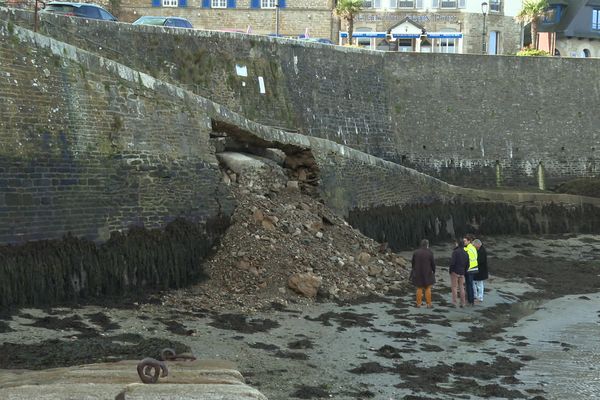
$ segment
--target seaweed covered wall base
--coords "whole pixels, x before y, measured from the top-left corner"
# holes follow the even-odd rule
[[[148,291],[182,287],[201,281],[205,276],[202,269],[202,263],[229,224],[229,218],[215,218],[201,224],[178,219],[170,223],[163,229],[130,228],[126,233],[113,233],[108,241],[99,245],[89,240],[67,235],[63,239],[29,242],[19,246],[10,245],[0,247],[0,308],[27,305],[48,305],[67,302],[88,301],[98,297],[139,296]]]
[[[569,233],[600,233],[600,208],[587,204],[579,206],[551,203],[540,205],[530,204],[524,205],[490,202],[457,203],[442,203],[409,205],[401,207],[397,206],[384,206],[365,209],[355,209],[349,212],[348,222],[364,234],[379,242],[387,242],[389,247],[396,251],[416,247],[422,238],[426,238],[433,242],[448,240],[469,233],[485,235],[504,234],[546,234]]]

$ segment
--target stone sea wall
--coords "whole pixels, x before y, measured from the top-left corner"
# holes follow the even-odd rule
[[[598,176],[600,139],[596,133],[600,117],[594,110],[600,99],[600,59],[548,58],[443,54],[409,54],[376,52],[259,36],[220,32],[175,30],[156,27],[143,27],[45,15],[39,25],[42,32],[165,80],[176,83],[262,124],[280,127],[344,144],[384,159],[405,165],[452,183],[474,187],[511,186],[545,188],[574,177]],[[1,12],[2,17],[32,27],[31,14]]]
[[[1,246],[0,306],[75,301],[97,296],[139,293],[146,290],[187,285],[202,278],[201,263],[225,228],[235,205],[223,181],[209,136],[218,125],[263,147],[278,147],[289,156],[297,153],[310,154],[319,177],[317,189],[325,203],[373,238],[391,243],[393,247],[412,246],[417,237],[445,238],[466,229],[503,226],[508,231],[525,232],[524,218],[529,232],[598,231],[598,199],[586,199],[563,195],[528,194],[476,191],[453,186],[419,172],[344,145],[335,140],[278,129],[251,120],[215,102],[114,61],[27,30],[10,22],[0,24],[0,92],[5,100],[0,103],[0,168]],[[494,215],[508,216],[532,202],[544,207],[552,202],[561,203],[546,226],[536,218],[511,217],[500,225],[491,222]],[[382,147],[385,140],[370,150]]]
[[[0,211],[0,307],[24,304],[48,304],[65,301],[76,301],[96,296],[133,295],[143,290],[185,286],[202,278],[201,263],[227,226],[234,204],[228,189],[221,181],[221,173],[209,140],[212,119],[200,109],[193,109],[178,97],[164,91],[157,82],[89,53],[32,33],[10,24],[0,23]]]

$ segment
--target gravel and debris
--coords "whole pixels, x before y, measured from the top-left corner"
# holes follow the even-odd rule
[[[378,243],[363,235],[320,202],[311,183],[299,179],[308,174],[284,168],[272,161],[252,155],[252,168],[234,171],[224,167],[224,181],[229,184],[238,205],[232,217],[232,222],[213,255],[203,266],[209,279],[193,287],[163,294],[160,300],[166,305],[177,305],[215,311],[233,310],[249,312],[267,309],[275,304],[308,303],[321,299],[344,301],[367,295],[381,295],[392,289],[405,289],[410,266],[406,259],[390,251],[385,244]],[[256,168],[256,160],[262,161],[261,166]]]

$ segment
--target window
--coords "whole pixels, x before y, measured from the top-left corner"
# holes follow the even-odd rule
[[[414,8],[414,1],[406,1],[398,0],[397,3],[397,8]]]
[[[371,44],[373,39],[369,38],[362,37],[358,38],[358,37],[354,40],[356,40],[356,44],[362,47],[367,48],[371,48]],[[373,30],[370,28],[363,27],[359,27],[355,29],[356,34],[357,33],[364,32],[370,32]]]
[[[105,20],[114,21],[117,19],[109,13],[104,10],[100,9],[97,11],[99,11],[101,18],[101,19]]]
[[[589,49],[584,49],[583,52],[583,56],[587,58],[591,57],[591,53]]]
[[[551,8],[547,10],[546,10],[542,18],[542,23],[548,24],[552,24],[556,22],[556,16],[557,12],[556,8]]]
[[[266,9],[271,9],[275,8],[277,0],[261,0],[261,8]]]
[[[410,52],[414,51],[413,43],[413,39],[399,39],[398,42],[398,51],[401,52]]]
[[[227,8],[227,0],[211,0],[211,8]]]
[[[456,44],[457,39],[454,39],[442,38],[440,39],[439,40],[439,48],[440,46],[439,52],[444,53],[457,53]]]
[[[373,0],[373,8],[378,9],[382,8],[381,4],[381,0]]]
[[[600,9],[593,9],[592,12],[592,30],[600,30]]]
[[[82,14],[79,16],[95,19],[101,19],[100,14],[97,8],[96,7],[86,6],[81,6],[79,9],[79,13],[77,14]]]
[[[547,24],[554,24],[559,22],[563,13],[564,7],[560,5],[558,5],[550,8],[545,12],[543,17],[542,18],[542,23]]]
[[[466,8],[466,0],[431,0],[432,8],[440,8],[447,9]],[[422,4],[420,4],[416,7],[421,8],[422,8]],[[419,3],[423,3],[420,0]]]
[[[365,9],[369,9],[373,7],[372,2],[372,0],[364,0],[363,3],[363,8]]]
[[[165,7],[177,7],[178,5],[178,0],[162,0],[162,6]]]
[[[490,6],[489,10],[492,12],[500,12],[501,10],[501,1],[499,0],[489,0],[489,6]]]
[[[388,8],[393,9],[398,8],[398,2],[400,1],[396,0],[389,0],[389,4]]]
[[[441,35],[441,37],[433,39],[434,52],[441,53],[458,53],[459,49],[459,43],[460,39],[456,37],[448,37],[459,32],[453,29],[447,28],[448,29],[443,29],[439,32],[448,33],[448,35]]]

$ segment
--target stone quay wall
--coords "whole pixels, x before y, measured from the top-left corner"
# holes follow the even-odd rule
[[[185,92],[109,60],[0,20],[0,211],[0,308],[24,305],[47,305],[110,296],[136,296],[148,290],[184,287],[203,279],[202,262],[228,225],[234,206],[233,198],[225,185],[210,141],[211,117],[204,109],[186,101]]]
[[[210,118],[200,110],[187,108],[177,99],[163,95],[136,82],[126,81],[102,68],[105,61],[70,46],[52,42],[54,52],[22,42],[14,28],[3,23],[0,27],[0,151],[0,204],[1,210],[0,243],[16,243],[34,240],[59,238],[66,233],[100,242],[108,239],[110,232],[123,230],[132,225],[159,229],[178,217],[199,223],[232,213],[233,204],[216,200],[215,192],[226,198],[214,152],[209,144]],[[78,57],[81,62],[70,61],[69,56]]]
[[[594,110],[600,99],[600,59],[547,58],[453,54],[407,54],[378,52],[261,36],[221,32],[176,30],[44,15],[40,24],[41,32],[191,90],[255,121],[334,141],[399,164],[405,165],[452,183],[476,187],[510,186],[548,188],[557,183],[577,177],[598,176],[600,139],[597,133],[600,117]],[[1,18],[32,26],[31,13],[2,11]]]
[[[486,213],[491,215],[500,203],[513,203],[513,209],[527,205],[542,206],[549,203],[560,203],[565,210],[574,212],[581,225],[564,223],[572,215],[567,212],[550,229],[536,221],[511,225],[520,232],[598,231],[597,199],[584,199],[572,196],[475,191],[454,186],[403,166],[338,143],[333,139],[309,136],[260,124],[207,99],[119,63],[26,30],[9,22],[2,25],[3,76],[1,93],[5,96],[2,124],[5,187],[2,206],[7,211],[3,243],[18,243],[29,240],[58,238],[68,233],[95,241],[105,241],[109,234],[132,225],[159,228],[178,217],[194,222],[229,216],[234,205],[222,184],[208,136],[215,121],[225,124],[267,146],[280,148],[288,154],[309,150],[317,163],[320,177],[319,190],[326,203],[366,231],[373,222],[372,215],[381,216],[388,227],[402,224],[401,213],[424,207],[434,211],[420,212],[400,233],[413,232],[402,243],[411,243],[413,235],[421,237],[422,226],[434,226],[436,234],[451,235],[453,231],[448,222],[443,226],[436,221],[448,220],[448,205],[485,202]],[[462,226],[475,230],[482,214],[471,206],[470,211],[459,213]],[[421,222],[421,214],[429,220]]]

